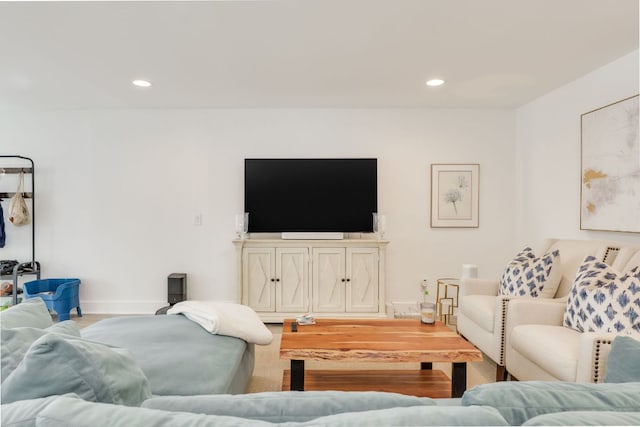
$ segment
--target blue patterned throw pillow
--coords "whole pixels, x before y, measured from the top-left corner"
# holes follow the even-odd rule
[[[563,322],[564,326],[571,328],[580,332],[640,333],[640,266],[636,266],[623,274],[619,273],[606,264],[598,261],[592,256],[587,256],[578,270],[575,281],[569,294]]]
[[[561,279],[560,259],[560,255],[558,250],[544,254],[542,257],[536,257],[531,248],[525,247],[507,266],[500,282],[499,294],[504,295],[522,297],[534,297],[551,298],[555,295]]]

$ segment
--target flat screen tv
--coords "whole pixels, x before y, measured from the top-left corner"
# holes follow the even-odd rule
[[[331,159],[326,158],[306,159],[266,159],[245,159],[245,212],[249,213],[248,228],[249,233],[288,232],[373,232],[373,218],[372,213],[377,212],[377,159],[369,158],[353,158]]]

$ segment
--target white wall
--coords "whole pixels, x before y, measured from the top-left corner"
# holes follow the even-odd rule
[[[637,50],[560,88],[522,107],[517,110],[517,173],[518,177],[517,240],[523,244],[536,244],[546,237],[612,240],[640,244],[640,235],[636,233],[589,231],[580,230],[580,116],[587,112],[637,94],[639,90],[639,60]]]
[[[37,257],[42,263],[45,277],[76,276],[82,278],[81,297],[84,312],[121,313],[151,313],[166,303],[166,276],[173,272],[187,272],[189,298],[233,300],[236,295],[234,248],[234,215],[243,210],[243,158],[248,157],[378,157],[379,209],[388,218],[387,300],[417,300],[420,280],[459,275],[461,263],[478,263],[482,275],[496,277],[514,250],[515,210],[515,113],[511,111],[425,110],[377,110],[251,109],[247,110],[164,110],[13,112],[0,115],[1,152],[30,156],[36,161],[37,221]],[[476,229],[430,229],[429,224],[429,168],[431,163],[480,163],[480,227]],[[8,225],[8,246],[0,250],[0,259],[28,258],[28,231]],[[202,227],[192,223],[197,214],[202,214]]]
[[[579,230],[580,153],[580,114],[638,93],[638,55],[636,51],[514,111],[390,109],[350,110],[281,109],[249,110],[133,110],[30,112],[3,112],[0,116],[0,153],[31,156],[36,161],[37,222],[36,249],[46,277],[76,276],[82,278],[81,296],[84,312],[125,313],[151,313],[166,303],[166,276],[173,272],[188,272],[190,298],[234,300],[236,293],[234,262],[234,215],[243,210],[243,158],[248,157],[377,157],[379,161],[379,211],[387,215],[389,247],[387,271],[388,301],[417,299],[420,279],[459,275],[461,263],[478,263],[482,277],[497,277],[512,254],[526,244],[536,245],[546,237],[608,239],[640,244],[638,233],[610,233]],[[429,165],[433,163],[480,163],[480,227],[476,229],[430,229],[429,224]],[[7,223],[7,246],[0,250],[0,259],[28,259],[30,248],[29,228],[18,229]],[[0,191],[13,191],[15,176],[0,176]],[[202,213],[203,226],[194,226],[193,219]]]

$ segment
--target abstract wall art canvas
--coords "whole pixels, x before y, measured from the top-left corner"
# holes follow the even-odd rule
[[[640,152],[639,129],[639,96],[636,95],[581,115],[581,190],[580,229],[627,232],[640,232]]]
[[[479,164],[431,164],[431,227],[479,227]]]

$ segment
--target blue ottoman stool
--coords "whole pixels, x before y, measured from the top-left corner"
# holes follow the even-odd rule
[[[45,303],[48,309],[56,312],[58,316],[59,321],[69,320],[71,308],[76,308],[78,316],[82,317],[79,301],[79,286],[81,282],[79,279],[71,278],[63,279],[46,279],[36,280],[24,283],[23,290],[25,299],[37,297],[41,298]]]

